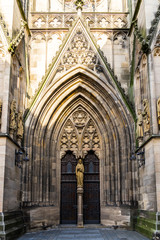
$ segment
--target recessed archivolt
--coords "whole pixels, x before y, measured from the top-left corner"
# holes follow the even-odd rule
[[[55,89],[55,85],[49,88],[49,90],[45,92],[44,96],[41,100],[37,105],[35,110],[28,120],[26,125],[34,126],[28,128],[28,135],[34,135],[34,131],[38,132],[37,131],[40,126],[44,128],[50,129],[51,125],[54,125],[56,120],[65,108],[78,97],[84,97],[88,102],[92,102],[93,105],[97,105],[99,109],[101,105],[101,112],[105,111],[110,114],[110,118],[115,120],[112,122],[116,122],[118,120],[118,116],[122,115],[122,117],[119,121],[118,125],[129,125],[128,117],[130,115],[126,113],[126,110],[120,101],[110,88],[105,89],[100,85],[96,82],[92,81],[88,78],[86,79],[78,77],[79,78],[69,79],[61,84]],[[42,137],[42,135],[43,131],[40,133]]]
[[[103,95],[104,90],[105,92],[105,98],[110,97],[108,98],[112,98],[113,101],[119,101],[119,104],[121,102],[119,93],[110,84],[107,79],[103,77],[99,78],[95,73],[81,66],[77,66],[66,74],[61,77],[62,78],[55,79],[52,82],[47,88],[43,90],[43,92],[39,94],[38,98],[36,100],[35,104],[31,110],[31,114],[28,118],[32,118],[32,114],[38,116],[42,110],[44,105],[45,106],[52,101],[52,97],[55,100],[60,99],[60,95],[64,90],[69,96],[68,88],[70,92],[71,92],[75,85],[77,87],[81,86],[85,88],[88,88],[88,91],[92,92],[97,97],[97,94],[98,95],[100,99],[102,94]],[[31,120],[27,121],[28,122]]]
[[[70,78],[65,77],[51,86],[44,92],[42,97],[37,102],[26,123],[26,144],[29,149],[30,158],[28,175],[27,178],[28,180],[24,190],[27,192],[25,201],[38,201],[38,199],[45,201],[54,202],[54,204],[58,204],[55,193],[48,190],[52,188],[59,190],[59,182],[55,183],[57,178],[60,177],[60,163],[61,155],[69,148],[74,146],[73,151],[78,148],[77,155],[82,151],[83,155],[92,148],[96,151],[98,148],[101,167],[101,183],[103,183],[103,200],[110,204],[121,202],[128,204],[131,199],[132,185],[131,166],[129,158],[132,147],[131,142],[134,142],[132,132],[133,132],[132,119],[121,99],[114,89],[99,80],[95,81],[95,74],[93,78],[82,75],[75,75]],[[61,143],[68,141],[69,136],[65,129],[69,127],[72,128],[71,136],[72,140],[68,146],[60,153]],[[79,146],[78,137],[81,133],[84,140]],[[82,115],[78,116],[77,109],[81,109]],[[125,180],[129,178],[129,182]],[[86,112],[87,118],[85,117]],[[85,126],[83,126],[85,121]],[[80,122],[81,117],[82,121]],[[81,131],[82,126],[83,130]]]
[[[86,85],[81,84],[81,87],[78,87],[76,83],[73,88],[73,85],[72,87],[72,91],[69,89],[60,94],[59,100],[58,102],[54,101],[54,102],[50,100],[50,101],[46,107],[41,109],[39,115],[34,115],[38,117],[32,118],[32,122],[30,123],[30,127],[33,123],[34,128],[29,128],[29,135],[34,135],[34,131],[38,132],[38,129],[43,128],[40,130],[45,129],[42,131],[40,131],[40,135],[42,136],[46,128],[50,130],[55,123],[58,117],[64,110],[67,106],[70,106],[71,102],[74,102],[76,98],[81,98],[81,97],[85,99],[85,101],[92,102],[92,104],[96,109],[99,108],[108,118],[108,113],[110,114],[110,118],[115,120],[113,121],[116,122],[117,120],[118,115],[118,111],[121,116],[122,114],[121,109],[115,107],[115,102],[113,102],[109,98],[104,99],[104,96],[99,96],[96,92],[92,92],[92,89],[88,90]],[[125,119],[122,118],[120,121],[123,127],[125,120]],[[104,108],[106,109],[104,112]]]

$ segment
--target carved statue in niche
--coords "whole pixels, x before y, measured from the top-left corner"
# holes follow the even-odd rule
[[[79,187],[83,188],[83,180],[84,170],[84,166],[81,158],[79,158],[78,163],[76,167],[76,173],[77,183],[77,187]]]
[[[139,138],[143,138],[143,125],[142,127],[143,123],[143,120],[142,113],[141,109],[138,109],[138,113],[137,126],[136,132],[137,140]]]
[[[22,139],[23,135],[23,115],[22,111],[19,111],[18,115],[17,128],[17,137],[20,139]]]
[[[10,133],[11,137],[13,137],[14,132],[17,128],[16,120],[17,118],[16,105],[16,101],[14,98],[11,103],[10,112],[10,127],[9,125]]]
[[[143,102],[143,106],[144,110],[143,108],[143,114],[142,112],[143,117],[144,131],[145,134],[149,133],[150,129],[150,117],[149,104],[147,99],[144,99]]]
[[[160,96],[157,101],[157,111],[158,123],[159,129],[160,127]]]
[[[0,129],[1,127],[1,122],[2,110],[2,100],[0,98]]]

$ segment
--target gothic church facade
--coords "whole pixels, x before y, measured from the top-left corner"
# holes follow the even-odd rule
[[[63,224],[77,224],[77,194],[75,170],[78,158],[82,158],[84,166],[83,203],[83,224],[92,223],[102,224],[109,227],[116,226],[134,229],[149,237],[159,236],[160,194],[160,85],[159,81],[160,71],[160,0],[76,0],[12,0],[0,2],[0,148],[0,239],[8,239],[19,233],[24,231],[22,216],[29,228],[41,228]]]

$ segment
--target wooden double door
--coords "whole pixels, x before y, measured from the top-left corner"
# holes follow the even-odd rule
[[[85,158],[83,162],[85,171],[84,172],[84,189],[83,204],[83,208],[84,224],[100,223],[100,192],[99,169],[99,160],[93,151],[89,151]],[[77,224],[77,186],[75,170],[77,162],[75,157],[70,150],[68,151],[61,161],[61,224]]]

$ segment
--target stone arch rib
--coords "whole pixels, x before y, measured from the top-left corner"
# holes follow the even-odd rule
[[[58,206],[59,198],[58,194],[60,186],[60,175],[60,155],[57,154],[59,137],[63,127],[69,115],[75,111],[77,107],[82,107],[92,118],[96,125],[101,137],[102,148],[100,152],[101,170],[101,179],[102,197],[101,202],[109,205],[118,204],[116,205],[129,204],[133,201],[132,186],[132,165],[130,161],[130,156],[132,148],[133,136],[133,121],[127,109],[114,89],[97,79],[82,75],[78,75],[71,78],[61,80],[49,86],[31,113],[26,123],[26,134],[25,138],[26,144],[29,149],[30,162],[26,170],[27,175],[26,177],[27,181],[24,185],[24,201],[26,205],[43,204],[54,205]]]

